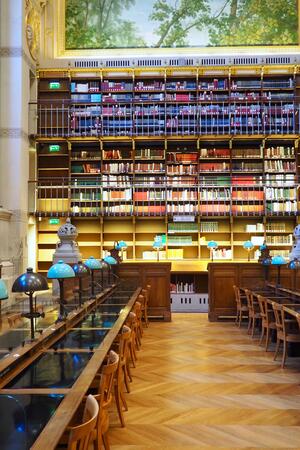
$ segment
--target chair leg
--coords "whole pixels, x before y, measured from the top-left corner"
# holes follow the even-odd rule
[[[103,434],[102,437],[105,450],[110,450],[110,447],[108,437],[108,432],[107,432]]]
[[[248,321],[247,333],[249,334],[250,330],[251,328],[252,330],[252,326],[253,318],[249,316]]]
[[[267,353],[269,344],[270,338],[270,330],[271,329],[267,328],[266,337],[265,350]]]
[[[117,384],[114,387],[115,396],[115,400],[117,408],[117,410],[120,421],[122,427],[125,427],[125,422],[122,407],[121,401],[122,403],[121,393],[119,388]]]
[[[126,389],[127,392],[130,393],[130,388],[129,379],[126,369],[126,365],[124,365],[123,368],[124,381]]]
[[[240,309],[239,314],[238,326],[240,329],[242,318],[242,312]]]
[[[124,393],[124,392],[122,389],[120,392],[120,397],[125,411],[128,411],[128,408]]]
[[[255,327],[255,319],[253,316],[252,321],[252,330],[251,337],[253,338],[254,337]]]
[[[277,339],[275,353],[274,357],[274,361],[276,360],[279,350],[280,345],[280,341],[281,340]]]
[[[144,311],[145,326],[148,328],[149,326],[149,322],[148,315],[147,306]]]
[[[265,327],[262,326],[262,329],[260,338],[259,345],[261,345],[262,344],[265,332]]]
[[[285,340],[283,340],[283,353],[282,357],[281,368],[284,368],[287,354],[287,344]]]

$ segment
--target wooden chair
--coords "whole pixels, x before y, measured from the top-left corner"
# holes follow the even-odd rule
[[[97,425],[93,432],[91,440],[93,441],[94,446],[94,450],[101,450],[103,442],[105,450],[109,450],[108,432],[109,426],[109,417],[108,410],[112,402],[113,397],[112,392],[115,376],[119,363],[119,356],[115,352],[111,350],[108,355],[106,363],[101,368],[99,375],[98,393],[94,396],[99,405],[99,411]]]
[[[131,375],[128,371],[128,367],[129,343],[131,336],[131,330],[128,326],[124,325],[120,334],[119,334],[116,342],[118,347],[119,361],[118,368],[115,375],[114,382],[114,388],[115,400],[119,418],[121,423],[121,427],[125,427],[125,422],[124,418],[123,409],[124,408],[126,412],[128,409],[125,397],[124,388],[125,384],[127,392],[130,392],[129,382]]]
[[[136,349],[136,339],[137,325],[138,327],[136,315],[135,313],[131,311],[128,316],[127,320],[125,324],[130,328],[131,328],[131,338],[129,342],[129,354],[131,362],[134,368],[136,367],[137,356]]]
[[[243,318],[244,312],[247,318],[248,316],[248,307],[246,303],[246,296],[242,296],[240,290],[240,288],[235,285],[233,285],[235,296],[237,311],[235,323],[240,327]]]
[[[285,364],[287,353],[287,342],[300,343],[300,333],[297,321],[290,316],[287,319],[287,314],[283,308],[283,305],[279,304],[275,302],[272,302],[272,305],[275,317],[276,328],[277,334],[277,339],[274,360],[276,360],[279,350],[281,341],[283,344],[283,353],[282,357],[281,366],[283,368]]]
[[[261,317],[260,310],[258,302],[256,302],[255,303],[253,294],[249,289],[245,289],[246,299],[247,297],[248,315],[248,332],[249,334],[251,329],[251,335],[252,339],[254,337],[255,327],[256,324],[261,322]]]
[[[136,346],[137,350],[139,350],[141,346],[141,341],[143,333],[142,320],[142,306],[141,301],[143,301],[141,294],[140,296],[139,294],[138,298],[133,307],[133,311],[136,315],[137,320],[136,337]]]
[[[151,285],[147,285],[145,289],[142,290],[142,295],[144,296],[144,300],[142,304],[142,320],[145,324],[146,328],[147,327],[149,326],[148,313],[148,305],[150,297],[151,287]]]
[[[261,319],[261,324],[262,328],[261,335],[259,343],[260,346],[266,333],[265,351],[268,351],[268,348],[270,340],[270,334],[271,330],[276,330],[276,326],[274,314],[273,310],[268,303],[266,298],[260,295],[257,296],[260,311]]]
[[[92,439],[92,436],[96,426],[99,410],[99,406],[97,400],[91,395],[89,395],[86,400],[85,406],[83,414],[82,423],[76,426],[70,426],[66,429],[69,433],[67,448],[69,450],[89,450],[89,445]]]
[[[7,315],[8,324],[10,328],[14,328],[18,326],[22,320],[22,316],[21,313],[14,313],[16,314],[12,314],[8,316]]]

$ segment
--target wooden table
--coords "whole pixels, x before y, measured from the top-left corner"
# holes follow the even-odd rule
[[[57,407],[55,413],[51,418],[34,443],[31,448],[37,450],[37,449],[54,450],[76,410],[80,405],[87,390],[93,380],[113,342],[125,321],[140,292],[139,287],[131,296],[124,306],[121,298],[117,303],[111,302],[109,306],[101,305],[98,299],[85,305],[85,314],[77,314],[76,321],[73,316],[65,323],[58,324],[59,332],[55,329],[52,333],[46,331],[34,344],[34,352],[30,354],[30,350],[25,347],[19,349],[28,355],[16,368],[5,371],[4,368],[9,369],[8,358],[0,362],[3,366],[4,376],[1,380],[0,385],[1,389],[0,394],[21,395],[31,395],[50,394],[53,398],[64,395],[63,399]],[[55,355],[55,359],[62,355],[79,355],[79,358],[89,359],[83,370],[74,383],[69,387],[35,388],[24,388],[22,389],[8,388],[6,383],[18,381],[18,375],[32,364],[38,364],[40,358],[47,358],[47,355]],[[96,307],[106,311],[118,310],[122,308],[115,323],[108,331],[99,347],[95,349],[93,353],[87,349],[66,349],[55,352],[49,347],[67,333],[76,329],[76,324]],[[113,292],[112,296],[116,295],[117,290]],[[107,299],[108,293],[104,293]]]

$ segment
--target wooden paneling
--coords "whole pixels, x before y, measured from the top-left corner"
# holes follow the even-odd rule
[[[259,263],[208,263],[209,295],[209,320],[214,321],[223,316],[232,316],[236,314],[236,307],[233,288],[234,283],[238,286],[253,288],[262,287],[265,281],[264,276],[264,267]],[[280,286],[292,289],[299,288],[299,282],[296,277],[294,271],[290,270],[286,267],[281,267],[280,272]],[[277,279],[277,267],[271,265],[268,269],[268,280],[272,282],[276,283]]]
[[[145,286],[149,284],[152,286],[149,304],[149,317],[159,317],[166,321],[171,321],[170,298],[170,277],[171,263],[158,262],[136,263],[124,262],[117,267],[117,274],[122,278],[134,279],[139,285]]]

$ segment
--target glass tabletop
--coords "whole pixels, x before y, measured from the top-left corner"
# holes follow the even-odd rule
[[[101,313],[104,314],[119,314],[124,307],[124,305],[121,305],[111,306],[108,304],[101,304],[97,306],[96,310]]]
[[[91,330],[79,329],[75,329],[70,331],[62,338],[54,344],[53,344],[51,348],[61,349],[68,348],[87,349],[91,349],[99,346],[104,339],[109,330],[96,330],[98,329]]]
[[[0,414],[1,418],[0,425],[0,446],[1,450],[28,450],[32,445],[42,430],[55,412],[64,397],[63,395],[57,394],[46,395],[36,394],[25,395],[5,394],[0,394]]]
[[[98,312],[94,313],[92,313],[86,316],[86,318],[78,324],[77,323],[76,328],[111,328],[117,320],[119,315],[115,314],[110,315],[106,314],[104,315]]]
[[[52,312],[46,313],[44,318],[40,318],[34,319],[35,326],[35,330],[45,329],[54,324],[58,317],[58,312],[57,310]],[[30,319],[25,318],[21,320],[19,325],[17,326],[20,328],[30,328]]]
[[[116,304],[126,306],[128,302],[128,298],[126,298],[120,297],[122,298],[115,297],[111,297],[106,299],[105,299],[103,303],[101,304],[107,304],[105,305],[112,304]]]
[[[27,341],[30,340],[30,330],[16,329],[12,329],[0,335],[0,349],[6,349],[11,350],[22,345],[22,343]]]
[[[46,353],[42,355],[29,366],[25,369],[8,384],[4,387],[16,389],[21,388],[67,388],[71,387],[87,364],[93,353],[70,353],[60,352],[58,353]]]

